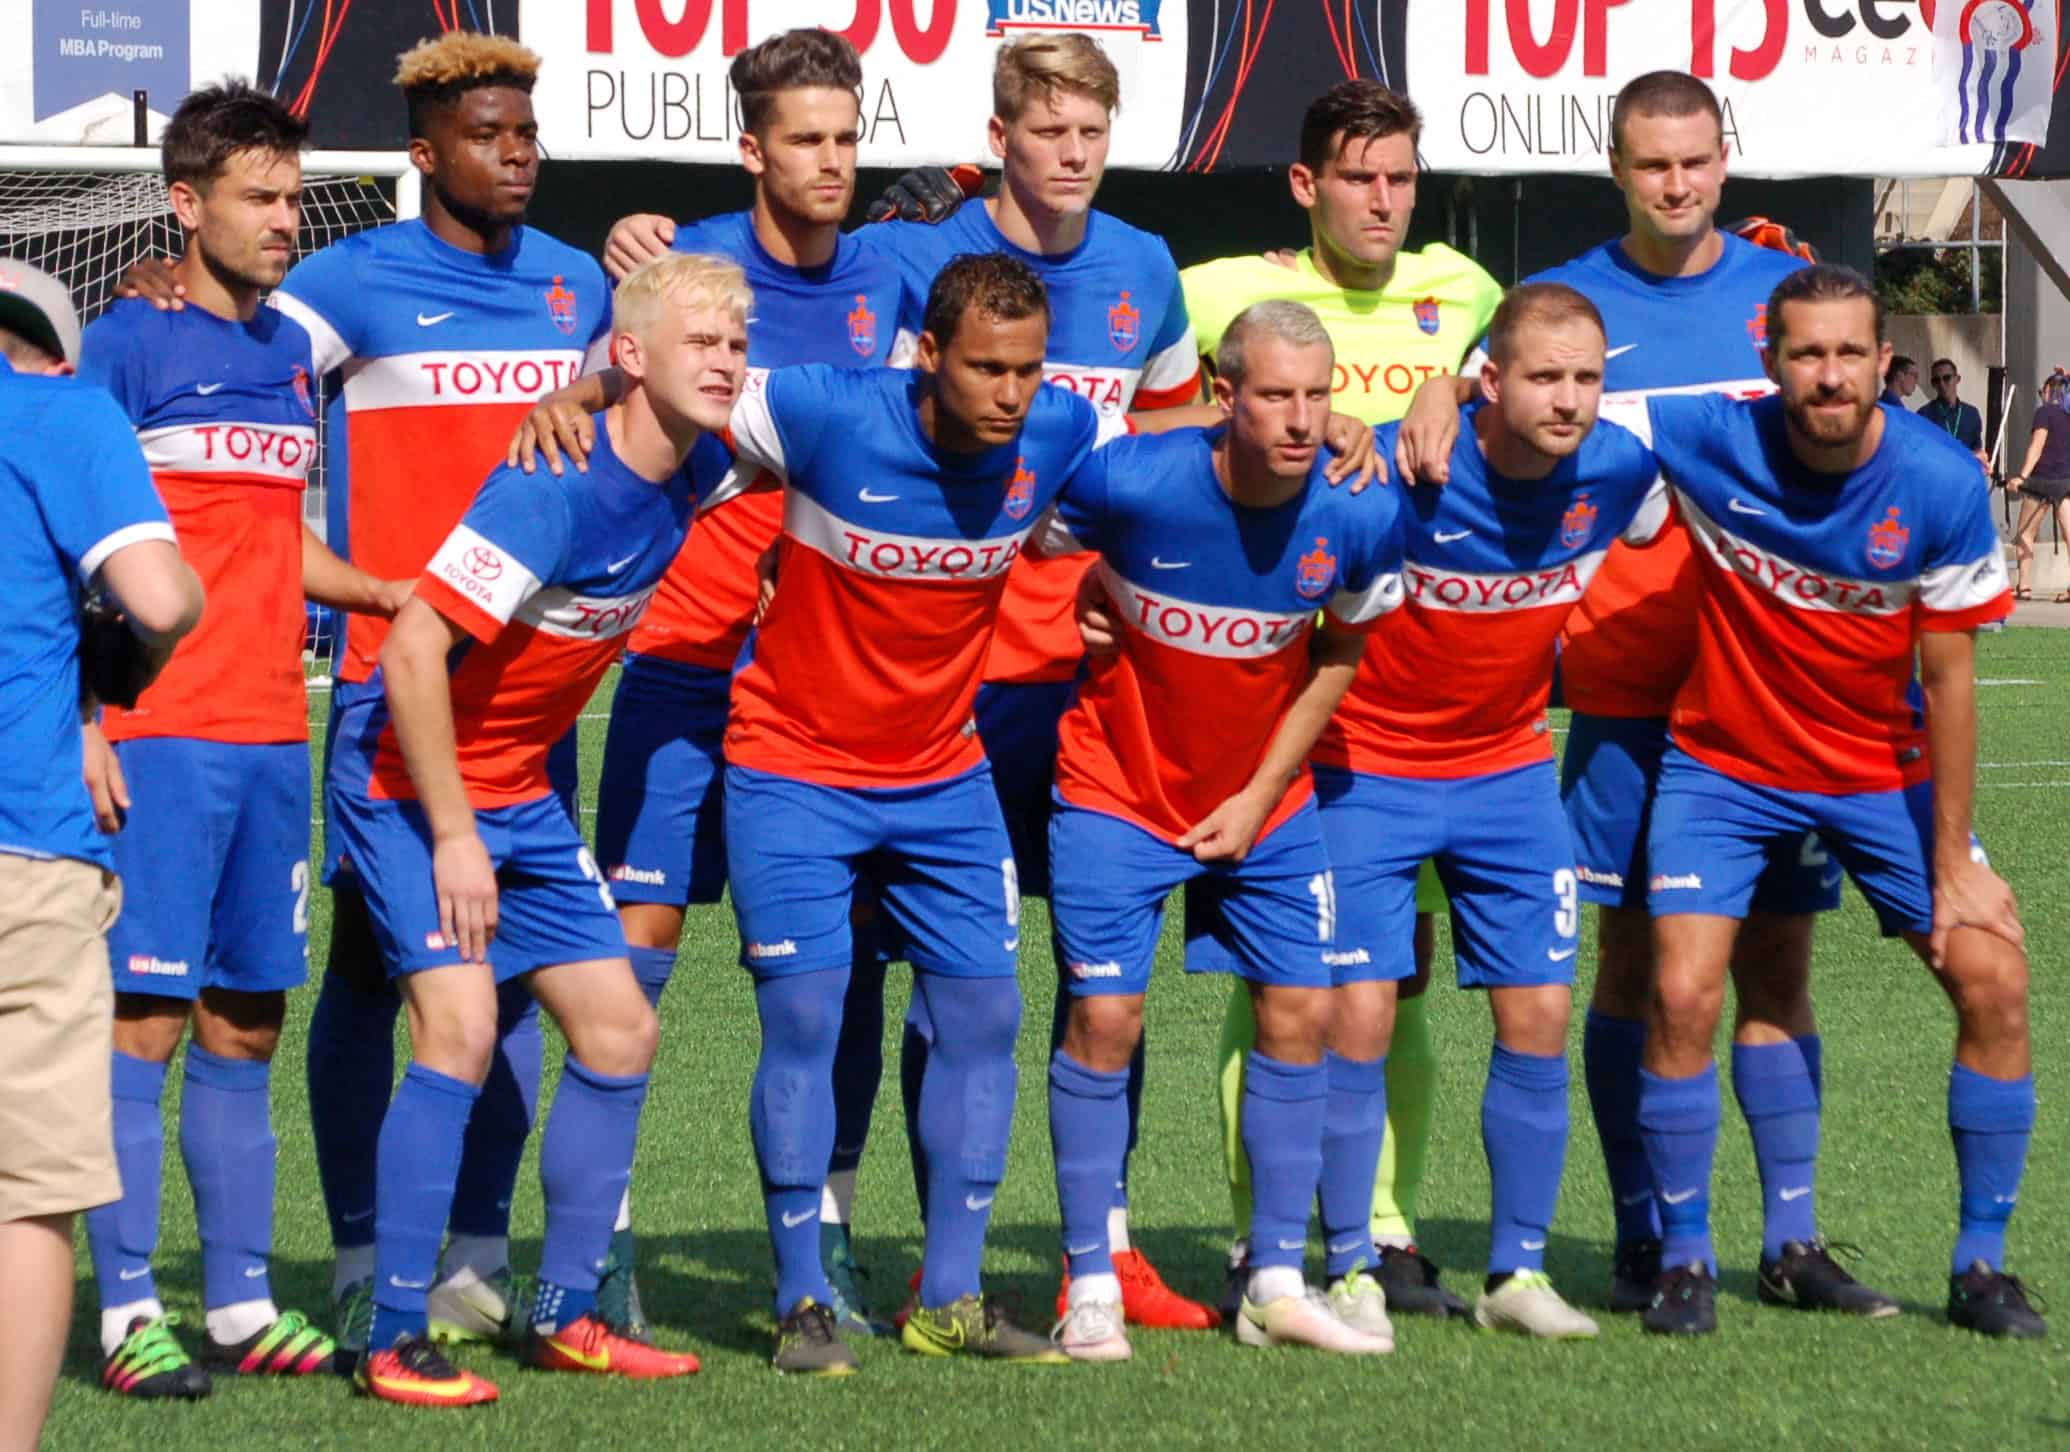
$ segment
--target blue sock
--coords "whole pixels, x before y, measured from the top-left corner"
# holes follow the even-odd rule
[[[1324,1064],[1300,1065],[1281,1062],[1253,1049],[1247,1056],[1241,1105],[1241,1136],[1251,1170],[1253,1209],[1249,1235],[1249,1266],[1302,1268],[1305,1261],[1309,1212],[1314,1202],[1323,1167],[1323,1141],[1327,1116],[1328,1072]]]
[[[203,1262],[205,1307],[213,1308],[271,1296],[268,1267],[272,1244],[277,1146],[270,1122],[270,1063],[220,1058],[191,1043],[186,1050],[180,1132],[181,1152],[193,1195]]]
[[[1497,1041],[1493,1046],[1482,1105],[1482,1137],[1491,1177],[1491,1223],[1490,1274],[1542,1270],[1550,1223],[1555,1212],[1569,1133],[1568,1097],[1569,1069],[1564,1054],[1543,1056],[1519,1052]]]
[[[634,975],[651,1006],[658,1011],[663,993],[673,973],[677,959],[677,949],[636,946],[631,946],[628,951]]]
[[[829,1172],[856,1170],[867,1141],[883,1070],[884,995],[887,966],[872,953],[868,960],[853,963],[832,1069],[835,1118],[835,1130]]]
[[[1638,1122],[1639,1073],[1646,1036],[1645,1021],[1610,1016],[1591,1011],[1586,1014],[1582,1050],[1586,1087],[1603,1154],[1613,1204],[1618,1245],[1660,1238],[1661,1230],[1650,1167]]]
[[[1062,1242],[1072,1276],[1113,1273],[1107,1221],[1114,1182],[1119,1173],[1127,1139],[1126,1071],[1102,1072],[1085,1068],[1059,1047],[1053,1052],[1049,1072],[1049,1120],[1062,1229]]]
[[[832,1068],[849,971],[838,969],[762,978],[754,985],[763,1041],[751,1089],[750,1126],[762,1183],[766,1219],[776,1270],[776,1313],[780,1318],[808,1296],[823,1306],[833,1304],[821,1262],[819,1226],[822,1192],[834,1138]]]
[[[1995,1080],[1957,1064],[1951,1068],[1948,1093],[1948,1116],[1960,1179],[1960,1226],[1952,1257],[1953,1273],[1964,1273],[1978,1260],[2002,1271],[2006,1229],[2019,1193],[2036,1109],[2036,1097],[2031,1074],[2013,1081]]]
[[[339,972],[327,970],[309,1023],[306,1064],[309,1116],[318,1174],[336,1248],[368,1246],[374,1239],[376,1144],[394,1084],[393,1034],[401,998],[391,986],[370,992],[354,986]]]
[[[1012,977],[967,979],[916,970],[916,992],[925,996],[931,1021],[938,1026],[920,1093],[920,1137],[926,1151],[929,1175],[920,1304],[936,1309],[979,1291],[982,1251],[997,1188],[1003,1178],[1017,1087],[1015,1048],[1021,1013],[1018,985]]]
[[[538,1006],[521,980],[513,979],[498,985],[498,1046],[467,1127],[452,1201],[450,1227],[454,1234],[496,1238],[509,1236],[510,1207],[527,1139],[536,1114],[542,1074],[543,1042]]]
[[[1126,1072],[1127,1138],[1109,1198],[1112,1207],[1126,1211],[1128,1204],[1127,1186],[1129,1167],[1138,1141],[1146,1055],[1147,1033],[1139,1035]],[[1072,996],[1068,988],[1070,977],[1063,950],[1057,938],[1051,934],[1051,951],[1056,970],[1056,979],[1050,1045],[1053,1054],[1061,1049],[1069,1021]]]
[[[1763,1194],[1764,1210],[1763,1259],[1778,1259],[1786,1242],[1809,1243],[1817,1236],[1814,1189],[1820,1137],[1820,1098],[1811,1066],[1816,1060],[1818,1039],[1814,1036],[1780,1043],[1752,1046],[1734,1044],[1732,1055],[1733,1089],[1751,1136]]]
[[[374,1315],[369,1349],[385,1350],[401,1335],[426,1333],[425,1295],[436,1274],[441,1238],[447,1222],[468,1121],[480,1093],[475,1085],[411,1062],[381,1124],[378,1151]]]
[[[925,1223],[928,1179],[926,1153],[919,1134],[921,1092],[932,1041],[932,1024],[926,1013],[924,998],[916,982],[911,994],[902,1032],[900,1055],[900,1085],[909,1155],[920,1219]]]
[[[105,1308],[157,1297],[150,1262],[157,1243],[163,1156],[162,1094],[168,1066],[116,1052],[112,1056],[113,1135],[123,1198],[87,1212],[86,1223],[100,1303]]]
[[[1325,1055],[1328,1091],[1326,1103],[1319,1196],[1326,1255],[1326,1276],[1333,1281],[1372,1260],[1371,1214],[1375,1180],[1382,1150],[1386,1121],[1385,1056],[1370,1060],[1352,1060],[1330,1052]]]
[[[1712,1063],[1696,1076],[1666,1079],[1641,1069],[1638,1116],[1655,1185],[1663,1231],[1662,1265],[1670,1268],[1700,1263],[1715,1277],[1716,1265],[1709,1224],[1709,1195],[1720,1121],[1720,1103],[1716,1064]]]
[[[563,1073],[542,1141],[540,1171],[545,1203],[545,1229],[540,1270],[540,1298],[533,1317],[535,1324],[568,1324],[594,1307],[596,1289],[611,1241],[616,1213],[630,1179],[640,1116],[649,1083],[648,1075],[607,1076],[587,1068],[571,1052],[565,1057]]]

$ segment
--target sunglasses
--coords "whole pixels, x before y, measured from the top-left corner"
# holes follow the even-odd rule
[[[1931,381],[1936,384],[1947,382],[1952,382],[1956,380],[1957,375],[1949,373],[1947,374],[1938,374],[1932,375]]]

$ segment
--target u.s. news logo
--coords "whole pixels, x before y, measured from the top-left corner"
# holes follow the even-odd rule
[[[1160,0],[987,0],[988,14],[987,35],[997,37],[1012,29],[1065,30],[1138,33],[1146,42],[1162,40],[1158,27]]]

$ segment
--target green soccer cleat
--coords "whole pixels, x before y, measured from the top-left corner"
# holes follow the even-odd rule
[[[201,1359],[203,1365],[218,1373],[272,1376],[306,1376],[337,1371],[338,1347],[333,1338],[312,1326],[304,1314],[292,1310],[281,1313],[277,1320],[239,1343],[225,1345],[205,1336]]]
[[[892,1334],[892,1327],[876,1320],[870,1314],[862,1283],[868,1279],[868,1271],[855,1261],[849,1227],[822,1221],[820,1238],[823,1267],[833,1296],[831,1310],[839,1330],[848,1335],[877,1337]]]
[[[514,1348],[521,1344],[526,1327],[524,1310],[531,1302],[531,1286],[506,1265],[485,1277],[466,1267],[436,1283],[427,1293],[426,1310],[430,1340],[442,1343],[484,1343]]]
[[[155,1318],[139,1317],[132,1321],[123,1340],[106,1359],[100,1377],[101,1385],[116,1394],[139,1399],[174,1399],[197,1400],[208,1396],[212,1387],[208,1373],[186,1354],[171,1330],[181,1322],[177,1313],[165,1313]]]
[[[373,1306],[371,1277],[349,1283],[333,1300],[334,1367],[339,1374],[349,1376],[353,1374],[366,1351],[371,1332]]]
[[[615,1231],[596,1292],[597,1309],[601,1317],[618,1334],[643,1345],[653,1346],[652,1330],[646,1320],[634,1269],[635,1243],[632,1231]]]
[[[909,1350],[932,1356],[968,1355],[1016,1364],[1039,1365],[1070,1365],[1072,1358],[1051,1340],[1016,1326],[996,1299],[968,1294],[947,1306],[936,1308],[916,1307],[907,1319],[901,1334],[902,1344]]]
[[[772,1361],[775,1370],[782,1374],[834,1377],[853,1376],[859,1369],[858,1359],[837,1333],[834,1317],[829,1308],[807,1297],[779,1321],[777,1345]]]

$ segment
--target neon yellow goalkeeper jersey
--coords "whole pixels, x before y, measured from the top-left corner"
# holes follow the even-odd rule
[[[1348,291],[1318,274],[1308,249],[1301,251],[1292,270],[1257,256],[1230,257],[1181,270],[1186,306],[1203,356],[1211,357],[1230,321],[1248,305],[1273,298],[1302,302],[1316,312],[1332,337],[1336,355],[1335,408],[1375,425],[1401,418],[1418,386],[1436,374],[1454,372],[1484,334],[1503,293],[1501,287],[1476,263],[1451,247],[1435,244],[1418,251],[1401,251],[1388,285],[1376,291]]]

